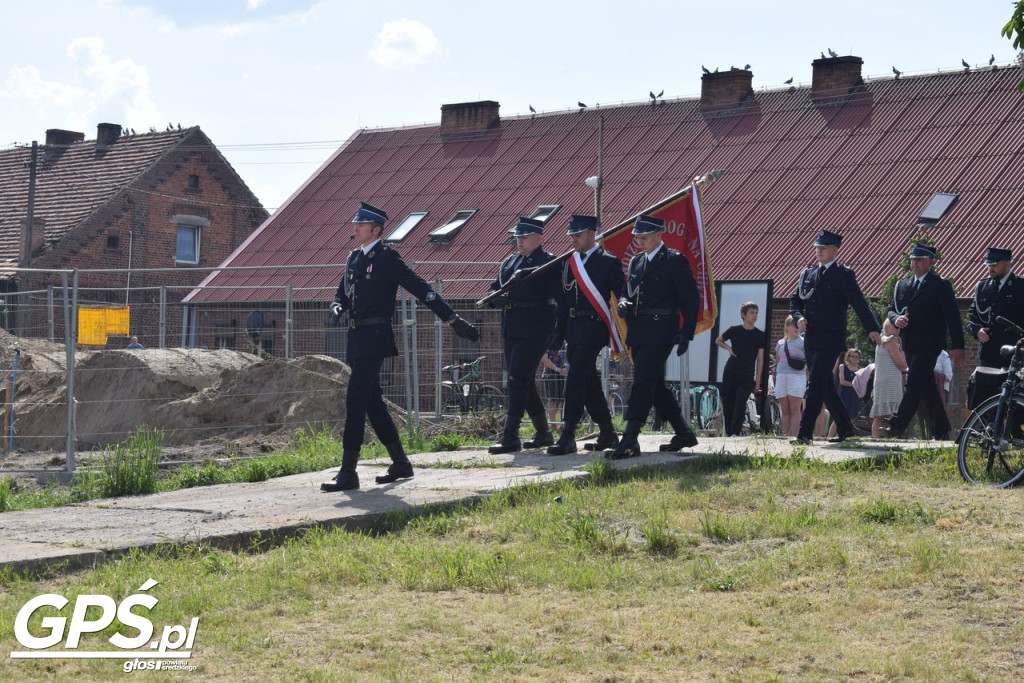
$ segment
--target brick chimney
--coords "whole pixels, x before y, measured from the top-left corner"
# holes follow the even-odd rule
[[[726,110],[738,107],[745,101],[753,95],[752,84],[752,72],[745,69],[732,68],[727,72],[705,73],[702,77],[702,89],[699,107],[701,111],[706,113]]]
[[[119,138],[122,129],[119,124],[107,123],[99,123],[97,126],[97,132],[96,147],[97,151],[101,151],[105,150]]]
[[[483,131],[498,125],[499,120],[499,103],[495,101],[481,101],[473,102],[441,105],[441,135]]]
[[[83,141],[85,137],[84,133],[58,129],[48,129],[46,132],[46,147],[65,147],[72,144]]]
[[[812,65],[813,69],[811,94],[813,99],[821,99],[844,98],[863,86],[862,67],[864,59],[854,56],[842,56],[840,57],[820,58],[813,61]]]

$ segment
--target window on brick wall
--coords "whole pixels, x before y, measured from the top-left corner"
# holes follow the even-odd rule
[[[175,263],[185,265],[198,265],[200,261],[200,250],[202,229],[210,226],[210,221],[206,217],[191,215],[175,215],[171,217],[171,221],[176,227]]]
[[[113,250],[119,250],[119,235],[107,235],[107,248]]]
[[[191,190],[199,190],[199,176],[191,173],[188,177],[188,183],[187,187]]]
[[[177,236],[175,258],[176,263],[195,265],[199,263],[201,228],[198,226],[178,224],[177,229]]]

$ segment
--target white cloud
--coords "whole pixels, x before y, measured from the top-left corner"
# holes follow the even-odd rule
[[[247,0],[246,5],[246,11],[252,11],[260,8],[267,4],[267,0]]]
[[[46,80],[35,66],[14,66],[9,71],[0,94],[5,99],[22,102],[32,108],[42,119],[63,119],[62,125],[84,131],[96,123],[97,118],[102,117],[109,121],[140,126],[153,124],[162,120],[158,108],[150,97],[148,69],[127,58],[115,60],[106,52],[104,40],[94,37],[74,39],[66,50],[72,68],[65,82]]]
[[[419,65],[441,52],[440,44],[433,32],[425,25],[417,21],[404,18],[385,24],[382,28],[368,54],[371,61],[384,68],[399,68]]]

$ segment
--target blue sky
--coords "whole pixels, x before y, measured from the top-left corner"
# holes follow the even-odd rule
[[[1001,65],[1016,59],[1011,44],[998,33],[1012,12],[1011,2],[792,2],[654,2],[521,0],[517,3],[295,0],[50,0],[36,3],[5,3],[4,18],[8,30],[0,47],[0,149],[44,139],[46,128],[78,129],[92,140],[99,122],[119,123],[140,132],[169,124],[200,125],[268,208],[278,207],[358,128],[439,122],[441,104],[490,99],[500,101],[502,115],[574,109],[576,101],[607,105],[647,99],[647,92],[665,90],[665,98],[699,96],[701,69],[751,65],[755,89],[782,87],[785,80],[808,84],[813,60],[828,49],[862,57],[867,77],[891,78],[893,65],[908,75],[960,68],[960,59],[985,66],[992,54]]]

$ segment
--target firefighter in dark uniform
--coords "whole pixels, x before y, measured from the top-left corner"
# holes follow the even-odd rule
[[[491,300],[491,305],[503,309],[502,330],[505,364],[508,374],[507,394],[508,400],[504,429],[498,442],[489,448],[489,453],[498,454],[519,451],[522,447],[539,448],[552,445],[554,441],[547,419],[544,405],[536,385],[536,371],[555,327],[560,283],[557,267],[547,273],[515,284],[508,292]],[[541,247],[544,226],[543,222],[528,218],[519,218],[512,232],[516,241],[516,251],[502,262],[497,278],[490,290],[498,290],[555,258]],[[523,443],[519,439],[519,427],[524,413],[528,413],[535,428],[534,439]]]
[[[583,268],[578,275],[574,267],[575,256],[566,260],[562,270],[562,298],[554,341],[548,348],[560,347],[563,339],[567,342],[568,373],[565,379],[565,402],[563,412],[563,429],[558,442],[546,450],[551,456],[576,453],[575,430],[583,416],[584,407],[601,429],[596,444],[587,444],[595,450],[613,449],[619,442],[595,364],[597,357],[609,341],[610,330],[605,321],[612,321],[609,307],[612,295],[620,293],[625,283],[621,262],[617,256],[608,253],[596,242],[597,220],[594,216],[572,215],[567,230]],[[588,297],[598,297],[604,305],[600,313]]]
[[[351,369],[346,400],[346,418],[343,436],[343,458],[340,471],[333,481],[320,485],[323,491],[359,489],[356,467],[364,437],[366,418],[393,460],[386,474],[375,479],[379,483],[388,483],[413,476],[413,469],[402,447],[397,430],[384,402],[379,381],[379,373],[384,359],[398,354],[391,325],[399,286],[404,288],[420,300],[440,318],[450,323],[455,334],[474,341],[480,337],[475,327],[457,315],[444,299],[435,293],[425,281],[408,268],[398,252],[384,244],[380,239],[387,217],[386,212],[362,202],[352,222],[359,247],[350,254],[342,280],[330,308],[330,322],[337,324],[343,312],[349,311],[347,361]]]
[[[1012,272],[1012,251],[1007,249],[993,247],[988,249],[985,261],[989,276],[978,282],[973,299],[969,308],[967,332],[979,341],[979,373],[984,373],[985,368],[1004,369],[1009,361],[1000,355],[1000,348],[1005,345],[1014,345],[1019,338],[1019,334],[998,321],[999,316],[1005,318],[1024,328],[1024,282]],[[972,377],[969,408],[975,407],[983,400],[999,392],[999,384],[994,382],[983,383]]]
[[[968,332],[980,342],[979,364],[990,368],[1004,368],[1008,363],[999,353],[1001,346],[1015,344],[1019,338],[1019,334],[999,323],[996,317],[1004,317],[1024,328],[1024,282],[1012,272],[1012,250],[992,247],[988,249],[985,262],[989,276],[978,282],[969,310]]]
[[[847,310],[851,305],[869,336],[876,344],[880,344],[880,327],[858,284],[853,270],[837,262],[836,258],[842,242],[842,236],[827,230],[820,230],[814,243],[815,253],[818,264],[805,269],[800,276],[795,293],[790,297],[790,311],[800,332],[805,333],[804,345],[808,371],[808,384],[796,444],[811,444],[814,426],[824,404],[837,425],[836,435],[828,441],[841,442],[854,434],[853,422],[839,396],[833,376],[836,360],[847,347]]]
[[[890,418],[887,431],[890,435],[901,436],[923,400],[929,416],[931,435],[937,440],[948,440],[951,426],[934,378],[934,368],[940,351],[946,347],[947,335],[951,341],[950,356],[955,366],[962,366],[964,361],[964,338],[962,324],[952,284],[931,270],[938,255],[934,247],[916,242],[909,253],[912,274],[896,283],[888,319],[899,329],[908,366],[905,392],[897,413]]]
[[[659,447],[663,451],[675,451],[697,445],[698,441],[665,381],[666,362],[675,344],[679,355],[684,355],[694,335],[700,303],[699,293],[688,260],[677,251],[667,247],[662,240],[665,223],[664,219],[641,214],[634,223],[633,234],[642,251],[632,258],[627,270],[626,281],[618,306],[619,316],[627,320],[628,330],[626,344],[633,352],[634,378],[626,415],[626,429],[618,446],[609,456],[615,460],[641,455],[638,437],[652,405],[660,416],[671,424],[675,432],[670,442]]]

